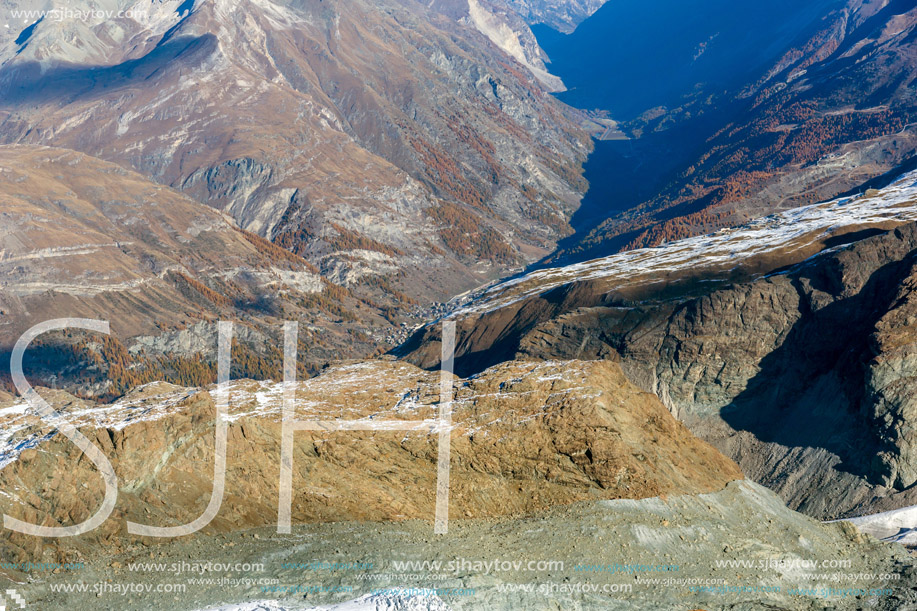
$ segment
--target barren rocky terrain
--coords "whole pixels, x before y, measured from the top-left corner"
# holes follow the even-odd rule
[[[568,229],[567,223],[586,186],[579,173],[591,143],[564,106],[548,94],[536,76],[547,79],[538,48],[523,22],[497,15],[486,5],[462,6],[389,1],[170,1],[162,2],[109,2],[109,8],[146,10],[145,19],[44,19],[0,51],[0,142],[50,145],[78,150],[134,170],[232,216],[238,225],[308,259],[328,278],[349,287],[386,281],[414,297],[441,299],[480,284],[548,253]],[[72,11],[88,9],[81,3],[69,7]]]
[[[455,518],[523,514],[586,499],[633,498],[713,491],[742,476],[736,465],[690,434],[653,396],[632,386],[613,362],[503,363],[475,378],[457,381],[453,410],[450,512]],[[400,362],[381,360],[337,366],[299,385],[296,396],[298,420],[360,420],[379,429],[365,432],[299,432],[295,437],[293,518],[297,523],[354,520],[400,520],[432,517],[437,478],[437,419],[439,376]],[[86,557],[92,546],[104,541],[111,550],[126,544],[123,520],[168,524],[189,522],[201,512],[210,495],[214,442],[215,405],[208,390],[153,384],[138,389],[112,405],[94,405],[58,391],[42,392],[64,419],[85,431],[109,456],[120,479],[121,499],[113,516],[97,533],[79,538],[74,545],[58,539],[59,549],[33,537],[14,534],[4,540],[4,555],[16,561]],[[81,520],[92,514],[103,485],[89,461],[79,461],[80,450],[40,420],[26,402],[10,400],[0,410],[4,439],[1,503],[10,514],[34,523]],[[279,478],[281,384],[240,380],[231,386],[225,502],[209,530],[223,532],[276,523]],[[416,422],[418,432],[386,431],[387,421]]]
[[[296,432],[294,455],[293,533],[283,536],[275,531],[281,385],[241,380],[231,383],[226,490],[217,519],[195,537],[161,540],[126,535],[123,519],[162,525],[194,519],[211,493],[214,406],[211,391],[160,384],[144,386],[113,405],[92,405],[59,391],[41,390],[41,395],[58,410],[58,418],[77,425],[111,459],[120,481],[116,511],[98,531],[51,543],[15,533],[3,539],[4,577],[29,604],[44,609],[210,609],[285,610],[326,608],[403,610],[592,608],[631,609],[759,608],[912,609],[915,570],[905,548],[881,543],[843,523],[825,525],[790,510],[775,494],[744,479],[734,464],[691,434],[655,398],[628,383],[617,364],[609,362],[511,362],[455,383],[449,533],[434,536],[431,523],[436,475],[435,418],[439,376],[395,360],[343,364],[297,386],[297,418],[377,421],[375,432]],[[101,495],[99,477],[62,437],[51,435],[22,400],[4,396],[0,415],[5,435],[0,506],[12,515],[48,525],[85,519]],[[431,423],[415,432],[385,430],[385,420]]]
[[[102,525],[72,538],[26,535],[7,520],[0,541],[0,609],[171,609],[193,611],[448,611],[452,609],[917,610],[917,567],[907,546],[917,540],[917,301],[917,178],[914,130],[917,9],[906,0],[777,0],[767,3],[568,0],[76,0],[63,9],[49,0],[0,0],[0,358],[8,363],[18,335],[36,323],[65,316],[110,320],[111,335],[65,331],[40,337],[25,355],[24,371],[38,392],[20,397],[0,370],[0,514],[32,524],[65,527],[112,506]],[[169,528],[206,516],[214,499],[219,511],[192,535],[158,538],[130,533],[129,523]],[[232,322],[230,383],[214,386],[219,321]],[[292,447],[291,531],[280,527],[282,449]],[[298,322],[296,383],[284,383],[283,322]],[[455,373],[440,372],[446,322],[458,326]],[[112,466],[110,474],[70,441],[78,429]],[[290,392],[295,415],[292,443],[283,434]],[[220,461],[225,440],[226,481],[213,479]],[[114,481],[118,499],[107,505],[105,481]]]
[[[330,360],[371,354],[380,342],[373,336],[394,328],[385,305],[358,299],[345,288],[331,283],[308,261],[238,227],[231,218],[136,173],[78,152],[55,148],[17,145],[0,147],[0,276],[0,349],[7,359],[14,342],[31,325],[61,317],[84,317],[111,321],[111,336],[43,337],[28,366],[34,378],[92,396],[117,396],[141,382],[163,379],[204,385],[214,379],[213,357],[216,349],[215,320],[222,318],[240,322],[236,374],[252,377],[278,376],[280,356],[273,342],[287,316],[304,321],[302,336],[305,370],[313,373]],[[0,378],[8,379],[8,368]]]
[[[506,0],[508,4],[524,18],[530,24],[545,24],[561,32],[569,32],[602,6],[608,0]]]
[[[913,204],[913,174],[888,188],[838,205],[827,226],[819,220],[825,204],[748,226],[655,249],[636,251],[566,268],[542,271],[496,286],[454,314],[459,326],[457,368],[467,375],[479,364],[516,356],[548,358],[599,358],[619,361],[631,381],[658,395],[681,421],[739,463],[746,475],[780,493],[792,507],[821,518],[833,518],[914,504],[911,467],[911,395],[913,338],[910,328],[910,289],[917,230],[908,213]],[[436,363],[437,329],[433,326],[404,346],[410,360],[422,365]]]
[[[153,547],[138,544],[123,553],[92,558],[81,569],[33,575],[29,582],[17,586],[30,603],[45,609],[151,609],[262,611],[304,610],[445,611],[452,609],[565,609],[676,610],[779,609],[783,610],[852,609],[913,610],[917,605],[913,592],[915,573],[912,559],[903,548],[882,544],[844,524],[823,525],[787,509],[771,491],[742,480],[710,494],[647,499],[588,502],[553,509],[536,517],[462,520],[454,523],[447,536],[433,536],[429,522],[412,520],[398,523],[345,522],[296,526],[291,535],[278,535],[272,527],[196,538]],[[121,593],[104,585],[137,584],[152,591]],[[240,566],[240,570],[194,570],[206,564]],[[850,561],[841,569],[812,568],[830,565]],[[185,585],[183,593],[155,591]],[[69,592],[52,591],[57,586],[72,586]],[[403,562],[417,562],[416,568],[406,568]],[[241,564],[261,565],[241,571]]]

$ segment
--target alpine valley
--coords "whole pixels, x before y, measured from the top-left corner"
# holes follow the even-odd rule
[[[917,201],[917,6],[910,0],[655,0],[0,0],[0,512],[0,609],[245,611],[618,610],[917,610]],[[38,324],[62,319],[108,321],[108,335],[62,324],[24,346],[21,337]],[[16,524],[60,527],[84,524],[98,514],[100,523],[74,536],[39,537]],[[188,527],[179,537],[138,534],[137,526]]]

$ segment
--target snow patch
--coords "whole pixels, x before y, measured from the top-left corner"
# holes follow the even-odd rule
[[[808,246],[818,237],[826,237],[840,227],[877,225],[891,222],[902,223],[917,220],[917,171],[907,174],[875,195],[839,198],[828,202],[806,206],[756,219],[739,227],[722,229],[714,233],[667,243],[660,246],[619,253],[606,257],[562,267],[541,270],[486,288],[467,304],[454,310],[447,319],[491,312],[571,282],[601,279],[617,281],[608,291],[627,285],[640,277],[645,282],[666,277],[670,273],[708,267],[739,266],[744,260],[779,250],[790,251]]]
[[[917,545],[917,506],[911,506],[905,508],[853,518],[848,518],[835,521],[844,521],[852,523],[856,528],[862,532],[873,536],[884,541],[899,543],[905,545]]]

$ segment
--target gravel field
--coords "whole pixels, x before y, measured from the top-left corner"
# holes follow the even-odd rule
[[[905,547],[880,542],[858,532],[848,523],[822,524],[787,509],[771,491],[742,480],[719,492],[692,496],[580,503],[547,511],[535,517],[452,521],[448,536],[435,536],[429,522],[343,523],[297,526],[291,535],[278,535],[269,529],[190,538],[150,547],[135,544],[126,554],[95,559],[80,569],[31,574],[29,583],[14,585],[30,607],[46,610],[277,610],[312,609],[413,611],[454,609],[559,610],[582,609],[672,610],[713,609],[917,609],[915,564]]]

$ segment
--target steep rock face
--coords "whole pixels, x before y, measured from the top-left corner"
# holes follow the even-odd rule
[[[519,345],[519,337],[538,324],[581,307],[631,302],[673,300],[707,294],[726,283],[743,282],[798,263],[821,252],[917,220],[917,172],[904,175],[885,188],[763,217],[750,223],[703,236],[676,241],[657,248],[640,249],[568,266],[537,270],[488,287],[453,302],[446,313],[458,323],[461,334],[456,353],[458,370],[471,373],[502,358],[510,358]],[[430,366],[437,362],[437,325],[429,325],[397,350],[419,365]]]
[[[81,22],[42,20],[19,44],[8,47],[0,74],[0,137],[4,142],[48,144],[80,150],[134,169],[232,215],[239,225],[303,256],[320,268],[349,267],[366,250],[390,256],[386,264],[368,263],[351,280],[384,275],[410,294],[437,298],[469,288],[521,262],[542,256],[567,229],[566,223],[584,188],[577,168],[589,149],[588,138],[517,60],[504,53],[474,28],[418,2],[204,1],[152,3],[149,18]],[[75,54],[59,39],[72,36],[86,53]],[[130,2],[111,2],[119,10],[132,6]]]
[[[917,341],[914,327],[917,314],[917,304],[914,293],[917,271],[912,265],[907,277],[903,279],[888,311],[878,320],[870,337],[870,347],[876,356],[869,364],[866,377],[867,408],[871,408],[879,426],[880,435],[890,448],[879,455],[882,475],[887,484],[900,488],[908,487],[917,482],[917,436],[914,429],[917,416],[915,401],[917,394]]]
[[[717,490],[742,475],[735,464],[698,439],[672,417],[658,399],[628,383],[617,365],[607,362],[504,363],[474,378],[457,381],[453,406],[450,512],[454,518],[518,514],[586,499],[631,498]],[[381,360],[337,366],[297,386],[297,420],[359,420],[378,423],[377,431],[297,432],[294,437],[294,521],[432,519],[436,484],[438,375],[395,361]],[[77,549],[100,539],[115,542],[126,519],[156,524],[185,523],[199,514],[210,494],[213,456],[215,407],[209,391],[154,384],[141,388],[110,407],[88,404],[58,391],[42,391],[66,420],[78,425],[112,460],[120,480],[121,497],[115,514],[99,531],[78,539]],[[29,521],[64,523],[87,518],[101,497],[101,481],[88,461],[77,461],[80,452],[60,435],[48,437],[49,429],[20,401],[6,405],[2,413],[7,434],[2,468],[4,510]],[[210,530],[231,530],[275,523],[280,452],[281,384],[240,381],[232,385],[225,501]],[[52,554],[34,538],[13,535],[9,539],[12,554]],[[417,432],[385,431],[387,420],[427,422]]]
[[[555,270],[544,270],[494,287],[453,314],[460,328],[458,370],[474,371],[474,364],[516,356],[551,358],[600,358],[618,360],[631,381],[656,395],[697,434],[735,459],[748,476],[775,489],[794,507],[821,518],[914,503],[913,371],[912,291],[917,228],[913,222],[891,229],[857,221],[859,206],[876,204],[913,182],[913,174],[892,188],[849,201],[837,209],[814,207],[766,219],[767,230],[757,237],[751,226]],[[427,367],[435,363],[436,334],[432,326],[403,347],[408,359]],[[828,213],[820,222],[804,221],[818,209]],[[905,187],[900,204],[914,200]],[[777,219],[795,219],[783,226]]]
[[[642,305],[627,311],[612,307],[577,311],[540,326],[522,339],[520,353],[554,355],[582,349],[585,355],[611,354],[619,357],[632,380],[659,395],[696,432],[738,460],[748,475],[779,490],[793,506],[820,516],[837,516],[880,497],[904,491],[897,503],[909,503],[914,481],[913,388],[915,344],[906,327],[894,323],[907,319],[908,301],[899,294],[914,282],[917,227],[908,225],[841,251],[820,256],[798,270],[719,290],[703,297],[659,305]]]
[[[563,91],[565,88],[560,78],[550,73],[544,63],[549,60],[524,19],[514,9],[513,5],[501,1],[477,0],[434,0],[429,6],[459,21],[472,27],[488,38],[491,42],[530,71],[546,90],[553,92]]]

